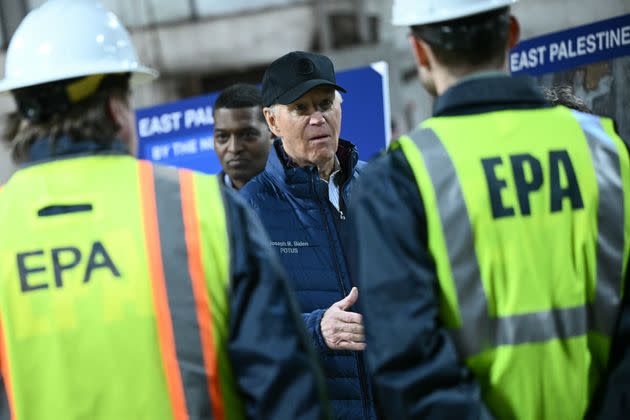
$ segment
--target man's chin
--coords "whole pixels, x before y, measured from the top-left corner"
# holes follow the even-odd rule
[[[313,162],[319,167],[325,166],[328,162],[329,163],[335,159],[336,151],[327,150],[326,152],[321,153],[317,153],[312,156],[311,162]]]
[[[237,171],[231,170],[233,171],[226,172],[230,178],[230,179],[234,181],[234,180],[239,181],[244,183],[249,181],[249,180],[257,175],[257,173],[253,173],[250,171]]]
[[[330,138],[325,139],[327,140],[318,140],[314,142],[310,143],[312,154],[314,155],[331,157],[335,155],[338,145],[338,141],[335,141]]]

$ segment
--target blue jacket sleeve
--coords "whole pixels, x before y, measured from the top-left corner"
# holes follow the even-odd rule
[[[585,418],[606,420],[625,419],[630,411],[630,261],[627,261],[625,283],[623,289],[624,293],[621,308],[611,346],[607,375],[597,389]],[[622,137],[628,153],[630,156],[630,142]],[[615,123],[615,131],[619,133]]]
[[[224,194],[229,218],[231,255],[230,318],[230,338],[228,350],[237,382],[245,398],[248,418],[265,419],[316,419],[329,418],[328,403],[323,377],[316,353],[305,330],[296,304],[276,255],[270,248],[270,242],[259,221],[250,208],[236,195],[226,190]]]
[[[627,419],[630,411],[630,296],[628,287],[630,287],[630,270],[625,281],[625,293],[621,311],[612,343],[607,377],[603,381],[595,394],[588,413],[585,418],[606,420]]]
[[[319,352],[324,352],[331,351],[326,344],[321,332],[321,321],[326,310],[324,309],[318,309],[314,311],[309,313],[302,313],[303,320],[306,327],[307,332],[311,338],[311,341]]]
[[[452,340],[438,318],[438,283],[432,257],[427,249],[427,233],[423,206],[412,172],[402,152],[396,151],[377,160],[367,167],[353,193],[350,218],[354,234],[350,262],[353,279],[359,285],[360,303],[364,317],[367,347],[366,352],[367,362],[376,392],[377,405],[383,418],[402,419],[444,419],[459,418],[474,419],[491,417],[481,398],[480,388],[471,372],[459,358]]]

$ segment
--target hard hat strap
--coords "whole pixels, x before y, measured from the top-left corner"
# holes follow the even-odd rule
[[[67,96],[72,103],[77,103],[95,93],[99,87],[99,86],[106,75],[102,74],[98,74],[96,75],[91,75],[86,77],[80,78],[66,86]]]

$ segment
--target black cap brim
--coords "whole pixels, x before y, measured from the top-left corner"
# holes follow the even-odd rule
[[[281,104],[286,105],[291,103],[295,101],[301,97],[309,91],[317,87],[322,86],[329,86],[342,93],[346,93],[346,90],[340,86],[336,84],[332,83],[328,80],[322,79],[315,79],[311,80],[308,80],[279,96],[274,102],[270,104],[266,104],[265,106],[270,106],[274,104]]]

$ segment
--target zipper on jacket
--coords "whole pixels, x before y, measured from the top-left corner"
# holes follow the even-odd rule
[[[311,186],[315,197],[317,197],[317,201],[320,209],[320,211],[323,216],[325,223],[326,232],[329,240],[329,245],[333,255],[335,268],[337,275],[337,279],[340,287],[342,291],[344,297],[348,294],[343,283],[343,279],[339,267],[337,253],[334,246],[333,241],[333,235],[331,234],[328,219],[328,215],[322,203],[315,185],[316,176],[311,176]]]
[[[322,215],[324,219],[326,231],[333,256],[338,282],[341,288],[343,296],[347,296],[347,292],[344,285],[342,275],[339,267],[338,258],[335,246],[333,242],[333,236],[330,230],[328,216],[317,191],[315,185],[317,178],[311,176],[311,187],[316,198]],[[369,420],[370,416],[370,413],[368,401],[368,396],[369,396],[367,384],[365,380],[365,375],[366,373],[361,362],[358,352],[351,352],[355,361],[356,365],[361,394],[360,396],[364,412],[364,417]],[[341,210],[339,210],[341,220],[345,220],[345,216]],[[340,187],[340,198],[345,199],[343,196],[343,191]]]
[[[343,204],[344,209],[346,207],[345,204],[346,202],[347,204],[347,200],[344,193],[344,187],[347,181],[338,186],[339,196],[339,210],[338,208],[339,216],[340,220],[346,220],[345,214],[344,213],[341,209]]]
[[[368,385],[365,380],[367,373],[361,361],[365,357],[360,357],[359,353],[355,351],[355,358],[357,365],[357,370],[359,374],[359,378],[362,395],[362,400],[365,418],[370,420],[370,412],[368,400],[369,394],[368,389]]]

